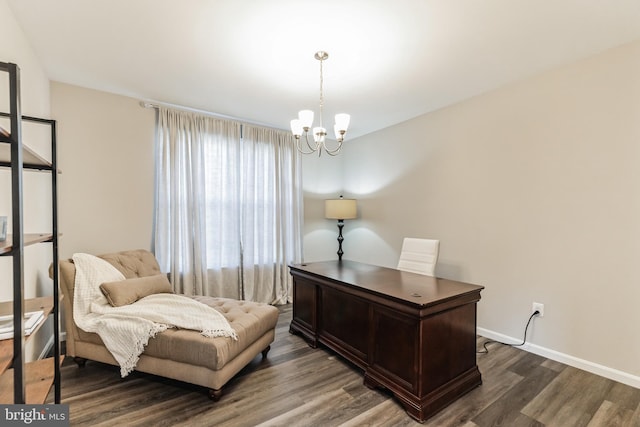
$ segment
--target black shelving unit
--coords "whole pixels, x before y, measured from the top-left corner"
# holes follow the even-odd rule
[[[55,403],[61,403],[60,371],[59,292],[57,206],[56,121],[21,115],[20,92],[20,70],[16,64],[0,62],[0,71],[8,73],[9,85],[9,112],[0,112],[0,117],[9,118],[9,129],[0,128],[0,168],[11,169],[12,231],[5,242],[0,242],[0,256],[10,256],[13,260],[13,299],[11,303],[0,303],[0,312],[8,312],[13,314],[13,340],[0,340],[0,404],[44,403],[53,383],[55,390]],[[49,173],[51,177],[52,211],[52,222],[51,233],[39,234],[25,234],[23,227],[24,222],[23,201],[23,174],[25,170]],[[26,246],[49,241],[52,245],[53,271],[53,288],[52,297],[43,297],[24,300],[24,255]],[[54,357],[27,363],[24,359],[25,340],[34,335],[35,331],[27,338],[24,333],[24,319],[25,307],[27,311],[42,310],[46,316],[53,316],[54,342]],[[22,129],[23,121],[50,126],[51,150],[51,161],[46,160],[24,145],[22,141]]]

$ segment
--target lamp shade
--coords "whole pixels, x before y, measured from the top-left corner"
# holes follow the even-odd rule
[[[330,219],[353,219],[357,217],[357,205],[355,199],[333,199],[325,200],[325,218]]]

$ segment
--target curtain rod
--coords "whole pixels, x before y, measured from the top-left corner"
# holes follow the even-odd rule
[[[140,100],[139,105],[145,108],[150,108],[157,109],[161,106],[189,112],[193,112],[217,118],[225,119],[237,122],[241,124],[246,124],[259,126],[279,130],[285,130],[287,129],[278,128],[268,124],[262,123],[225,115],[183,106],[172,104],[153,101],[146,101]]]

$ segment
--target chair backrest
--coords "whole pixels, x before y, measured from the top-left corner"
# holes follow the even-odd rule
[[[439,253],[439,240],[412,238],[404,238],[402,249],[397,269],[404,271],[433,276]]]

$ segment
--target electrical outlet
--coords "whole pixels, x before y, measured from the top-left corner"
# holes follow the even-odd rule
[[[540,312],[539,313],[538,317],[544,317],[544,304],[535,302],[533,302],[532,305],[532,309],[531,313],[533,313],[536,311]]]

